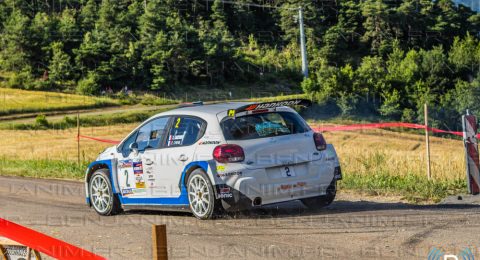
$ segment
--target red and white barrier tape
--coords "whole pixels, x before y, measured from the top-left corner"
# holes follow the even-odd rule
[[[30,248],[43,253],[54,258],[59,259],[71,260],[76,259],[106,259],[102,257],[81,248],[74,246],[62,241],[43,234],[28,228],[19,225],[1,218],[0,219],[0,235],[9,239],[17,242]]]
[[[370,129],[389,128],[398,128],[421,129],[425,129],[425,125],[409,123],[393,122],[395,123],[380,123],[360,124],[356,124],[340,126],[320,126],[312,127],[312,129],[318,132],[324,132],[343,131],[366,130]],[[450,134],[458,136],[463,136],[463,132],[453,131],[442,130],[442,129],[428,127],[428,130],[434,133],[441,133]],[[480,137],[480,133],[478,136]]]
[[[78,135],[77,138],[78,139],[82,138],[87,139],[93,140],[95,141],[107,143],[116,144],[120,143],[119,141],[104,139],[102,139],[94,137],[86,136],[82,135]]]

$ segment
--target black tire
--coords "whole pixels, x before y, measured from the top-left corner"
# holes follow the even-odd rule
[[[202,220],[211,219],[217,216],[221,211],[220,209],[221,205],[220,201],[216,199],[215,194],[215,190],[210,180],[207,175],[203,170],[199,168],[193,171],[190,175],[188,179],[186,184],[189,201],[189,206],[191,211],[195,217]],[[194,181],[200,181],[205,183],[204,189],[200,190],[194,190],[193,187],[195,186]],[[202,198],[203,202],[198,202],[200,201],[195,198]],[[204,198],[204,195],[208,194],[207,198]],[[206,201],[208,201],[208,205],[204,205]],[[201,206],[202,204],[205,206],[206,210]],[[202,207],[199,211],[197,207]],[[193,191],[195,195],[191,194]]]
[[[106,169],[99,169],[94,172],[91,177],[88,185],[91,204],[94,209],[98,214],[106,216],[115,215],[123,211],[121,204],[116,194],[114,194],[109,177],[109,171]],[[98,185],[100,181],[104,181],[105,186],[101,186],[106,188],[106,190],[100,192],[100,196],[101,196],[107,201],[98,200],[98,196],[94,196],[94,188]],[[105,194],[105,197],[102,196]],[[101,204],[101,206],[98,205]]]
[[[307,207],[310,209],[319,209],[325,207],[329,205],[334,201],[336,194],[336,182],[334,179],[331,184],[329,186],[326,191],[326,195],[319,196],[315,197],[301,199],[302,203]]]

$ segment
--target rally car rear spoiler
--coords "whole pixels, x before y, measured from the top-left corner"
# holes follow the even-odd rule
[[[296,99],[292,100],[285,100],[281,101],[269,102],[259,103],[246,105],[235,109],[228,110],[228,117],[235,117],[247,115],[251,114],[268,112],[273,111],[278,107],[287,106],[297,106],[308,107],[312,105],[311,100],[303,99]]]

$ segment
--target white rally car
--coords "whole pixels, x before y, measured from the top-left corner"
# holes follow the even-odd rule
[[[336,192],[336,181],[342,178],[337,155],[333,146],[326,143],[322,135],[313,131],[299,114],[288,106],[309,105],[309,100],[288,100],[286,101],[253,104],[241,102],[208,105],[194,104],[155,115],[136,128],[118,145],[108,148],[100,154],[95,162],[91,163],[86,172],[85,181],[87,204],[93,207],[100,215],[112,215],[120,212],[124,209],[153,209],[191,211],[198,219],[208,219],[225,210],[238,210],[270,204],[300,199],[307,207],[321,207],[329,204],[334,200]]]

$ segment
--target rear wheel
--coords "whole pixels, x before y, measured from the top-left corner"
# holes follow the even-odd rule
[[[304,205],[311,209],[317,209],[328,206],[329,205],[334,201],[336,194],[336,181],[334,180],[329,186],[326,191],[326,194],[321,196],[314,197],[302,199],[301,200]]]
[[[216,200],[215,195],[214,189],[208,177],[205,172],[201,169],[195,169],[191,174],[188,179],[187,184],[187,188],[190,207],[193,214],[199,219],[212,219],[219,210],[218,210],[220,203]]]
[[[89,183],[89,192],[92,205],[96,212],[101,215],[114,215],[119,213],[123,210],[117,196],[113,192],[111,184],[109,180],[108,174],[108,170],[104,169],[99,169],[93,173]]]

